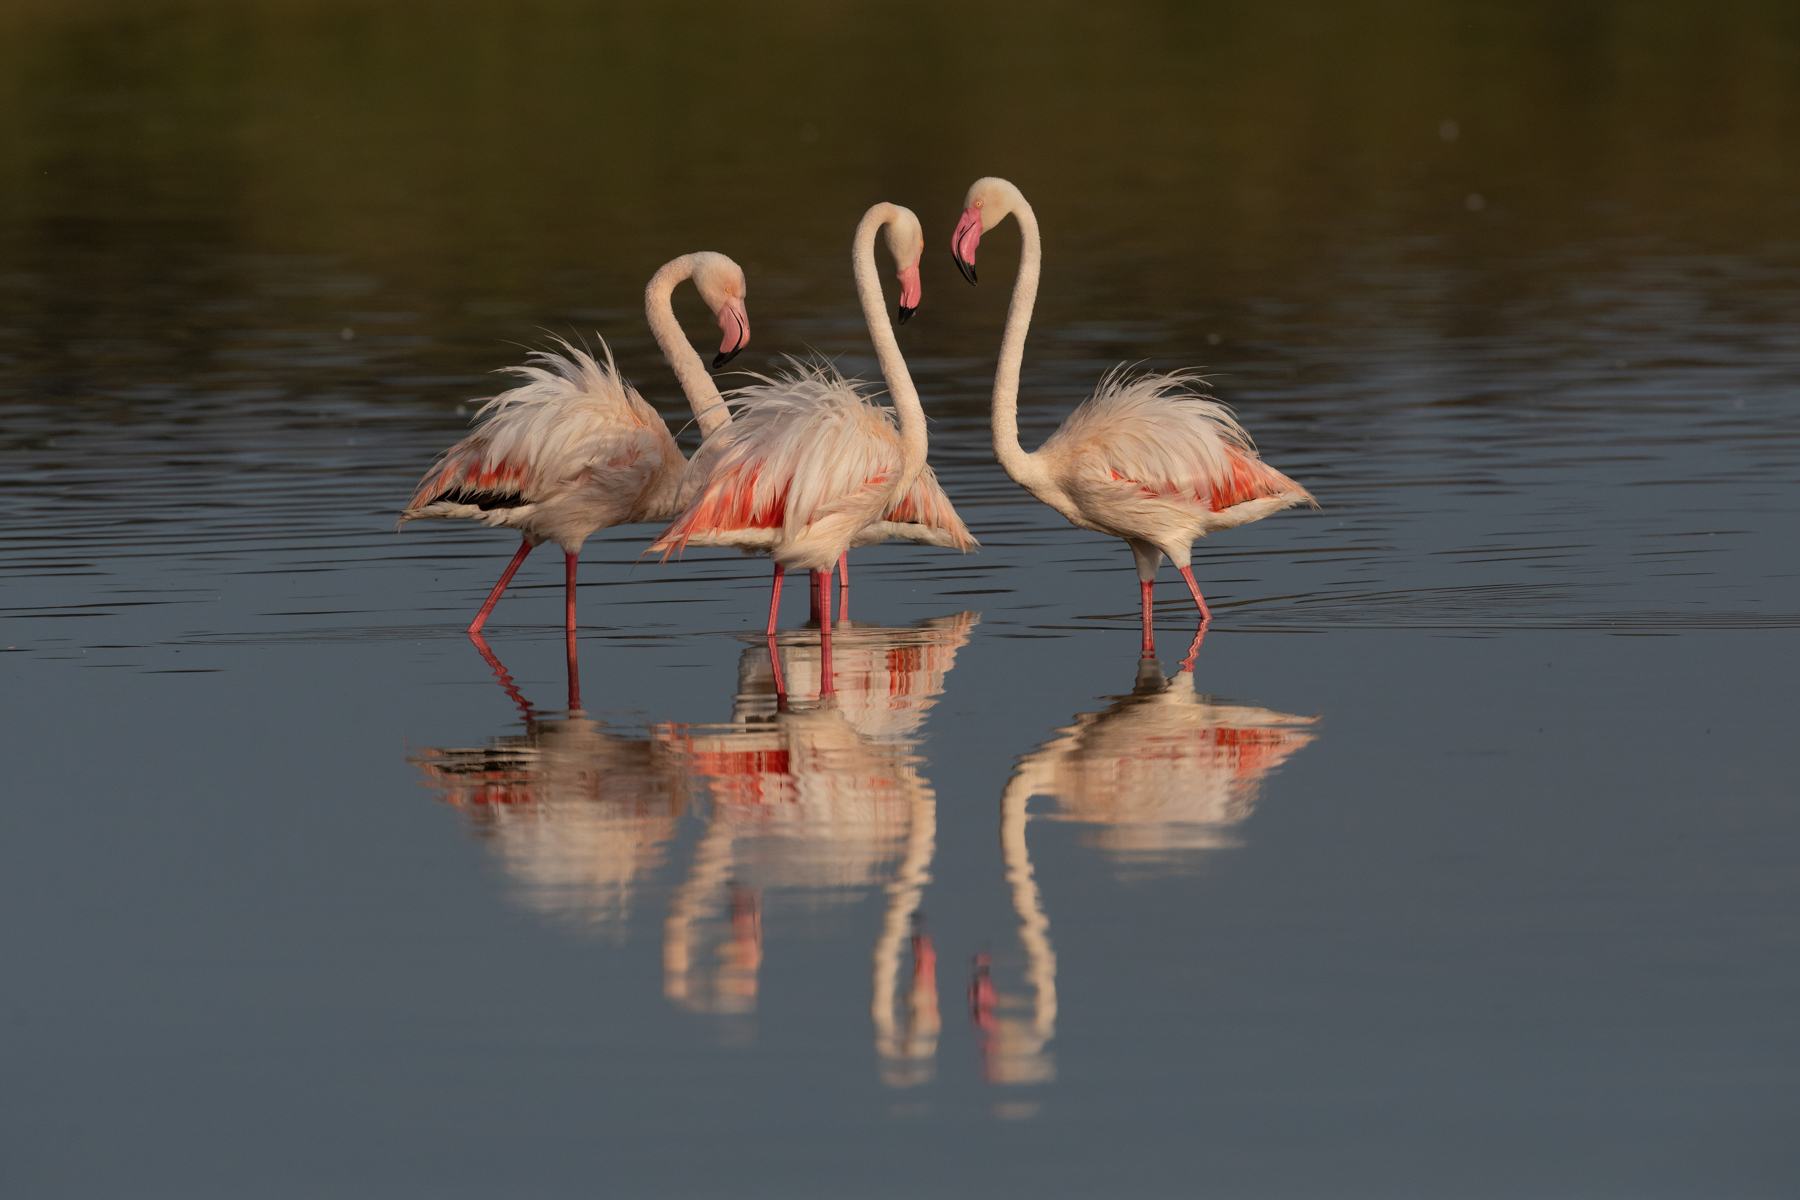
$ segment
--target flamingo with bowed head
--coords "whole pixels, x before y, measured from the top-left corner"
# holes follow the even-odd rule
[[[831,692],[829,578],[848,548],[898,536],[968,549],[975,543],[926,466],[927,439],[923,411],[888,318],[874,260],[875,234],[885,228],[888,248],[899,267],[901,320],[920,303],[919,263],[924,237],[916,216],[904,207],[883,203],[872,206],[856,228],[852,245],[853,267],[862,308],[894,409],[874,404],[857,381],[846,380],[828,365],[791,362],[787,371],[736,391],[736,417],[708,437],[693,461],[686,508],[649,548],[665,555],[727,536],[736,544],[768,554],[774,561],[767,632],[774,635],[784,572],[793,567],[812,571],[815,608],[820,610],[824,692]]]
[[[952,239],[952,255],[968,282],[976,283],[975,256],[979,239],[1010,215],[1019,222],[1023,246],[993,386],[992,426],[995,454],[1011,478],[1078,527],[1123,538],[1133,551],[1139,574],[1144,655],[1153,656],[1152,583],[1165,555],[1178,567],[1200,612],[1203,630],[1212,616],[1191,569],[1192,543],[1210,533],[1249,523],[1294,505],[1315,503],[1307,490],[1261,460],[1249,435],[1226,407],[1198,390],[1202,380],[1192,372],[1128,374],[1123,367],[1107,372],[1094,392],[1035,453],[1025,451],[1018,440],[1017,408],[1021,361],[1038,286],[1042,254],[1038,224],[1030,205],[1015,184],[989,176],[971,186]]]
[[[401,516],[401,524],[420,518],[460,518],[520,530],[522,543],[466,631],[477,636],[526,556],[542,541],[557,542],[565,556],[566,630],[574,665],[576,566],[582,544],[596,530],[630,522],[667,519],[679,511],[679,491],[687,463],[658,413],[619,375],[609,349],[601,342],[604,362],[562,340],[561,349],[534,351],[524,365],[503,369],[527,382],[487,401],[476,414],[476,429],[439,456]],[[718,321],[724,339],[712,367],[722,367],[749,342],[745,275],[735,262],[721,253],[697,252],[670,261],[657,271],[646,288],[646,311],[653,333],[684,390],[703,433],[711,433],[729,420],[728,408],[674,316],[670,302],[675,285],[690,278]]]

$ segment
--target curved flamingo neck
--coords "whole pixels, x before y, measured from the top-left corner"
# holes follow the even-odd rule
[[[655,339],[687,398],[703,438],[731,421],[729,410],[699,354],[682,329],[673,311],[672,296],[677,285],[692,278],[695,270],[695,255],[689,254],[665,263],[650,279],[645,292],[646,318]]]
[[[1031,1027],[1035,1051],[1040,1051],[1054,1037],[1058,1012],[1056,955],[1049,935],[1050,925],[1034,875],[1026,834],[1030,785],[1023,767],[1008,783],[1001,801],[1000,837],[1006,881],[1010,889],[1019,928],[1019,936],[1027,958],[1027,972],[1033,992]]]
[[[859,224],[853,237],[852,258],[857,290],[872,343],[899,421],[902,449],[902,475],[896,490],[903,491],[911,485],[926,464],[927,436],[924,413],[889,317],[877,270],[874,249],[875,235],[880,228],[899,219],[900,210],[890,203],[872,205]]]
[[[1040,465],[1019,443],[1017,408],[1023,353],[1038,290],[1041,271],[1042,249],[1039,227],[1030,204],[1016,189],[1012,212],[1020,227],[1022,248],[1018,270],[1009,307],[992,392],[992,436],[997,459],[1013,480],[1027,485],[1038,480],[1043,473]]]

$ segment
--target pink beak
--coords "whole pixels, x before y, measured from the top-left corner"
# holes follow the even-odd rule
[[[978,282],[975,266],[976,252],[982,230],[980,209],[971,207],[962,214],[952,236],[952,248],[953,258],[959,270],[967,281],[973,284]]]
[[[922,290],[919,264],[915,264],[899,272],[900,294],[898,313],[898,323],[905,324],[921,304]]]
[[[716,371],[731,361],[750,341],[750,327],[746,310],[741,300],[731,299],[725,302],[718,311],[718,320],[723,336],[720,350],[712,362],[712,369]]]

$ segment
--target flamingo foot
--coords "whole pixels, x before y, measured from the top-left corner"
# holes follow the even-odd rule
[[[1209,608],[1193,574],[1191,568],[1183,566],[1180,570],[1201,615],[1202,624],[1203,628],[1211,622],[1212,616]]]
[[[521,540],[521,545],[503,572],[481,608],[465,632],[471,636],[478,636],[486,621],[519,568],[534,547],[532,542],[527,538]]]

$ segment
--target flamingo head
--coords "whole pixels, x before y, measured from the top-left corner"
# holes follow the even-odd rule
[[[896,205],[885,227],[887,247],[897,266],[897,278],[900,284],[900,296],[897,314],[898,323],[905,324],[921,304],[922,296],[920,262],[924,248],[923,227],[912,210]]]
[[[702,298],[715,315],[722,333],[721,347],[711,364],[714,371],[722,368],[749,344],[750,326],[745,303],[747,287],[744,271],[726,255],[710,252],[701,252],[694,255],[693,281]]]
[[[982,235],[991,229],[1012,212],[1019,193],[1017,188],[1006,180],[995,177],[984,177],[973,184],[966,195],[963,211],[952,236],[952,253],[958,269],[971,285],[978,281],[975,264],[977,246]]]

